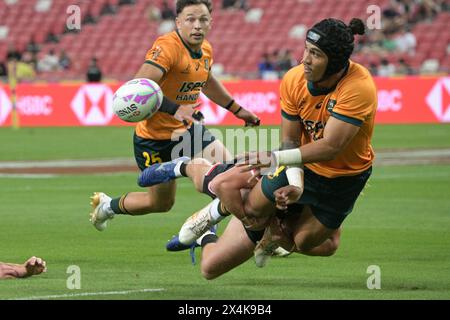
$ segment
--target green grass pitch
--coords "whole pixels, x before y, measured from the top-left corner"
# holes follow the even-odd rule
[[[412,166],[377,166],[363,195],[359,199],[353,213],[345,221],[341,245],[335,256],[327,258],[309,257],[301,255],[272,259],[265,268],[257,269],[252,260],[219,278],[209,282],[200,277],[199,264],[192,266],[187,252],[169,253],[165,251],[165,243],[179,228],[186,217],[208,202],[208,198],[195,192],[187,180],[179,180],[176,204],[170,213],[156,214],[138,217],[116,217],[103,233],[97,232],[88,221],[89,197],[92,192],[100,190],[112,195],[139,189],[136,185],[136,174],[128,173],[25,178],[0,176],[1,220],[0,227],[1,261],[22,262],[31,255],[43,256],[48,262],[48,273],[27,279],[0,281],[0,299],[51,297],[62,299],[279,299],[287,300],[308,299],[450,299],[450,165]],[[131,139],[132,128],[23,128],[17,132],[4,127],[0,131],[0,161],[132,157]],[[377,126],[373,145],[379,150],[390,148],[450,148],[450,126]],[[373,265],[379,266],[381,273],[381,290],[367,289],[367,268]],[[81,271],[81,290],[67,289],[68,266],[77,265]],[[145,289],[162,289],[158,291],[142,292]],[[81,297],[80,293],[94,294]],[[219,233],[225,228],[222,222]]]

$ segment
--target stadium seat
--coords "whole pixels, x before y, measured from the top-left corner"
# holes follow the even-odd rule
[[[116,15],[100,15],[101,9],[108,0],[87,1],[83,0],[64,0],[52,1],[45,12],[36,12],[34,5],[30,6],[28,2],[20,0],[14,5],[6,5],[4,1],[0,1],[0,20],[4,30],[8,28],[8,39],[14,39],[17,47],[23,50],[33,35],[45,53],[51,47],[58,51],[64,49],[79,61],[71,72],[78,72],[79,78],[84,78],[84,68],[94,54],[106,61],[99,61],[101,66],[105,66],[104,74],[123,74],[122,78],[127,79],[143,61],[146,52],[156,38],[159,25],[155,22],[147,22],[146,10],[150,4],[160,6],[164,0],[137,0],[135,5],[118,6]],[[269,0],[249,0],[248,3],[254,12],[261,13],[258,24],[246,22],[246,14],[243,10],[231,11],[222,11],[217,3],[213,12],[214,26],[208,38],[213,45],[216,62],[223,64],[226,73],[244,74],[250,71],[257,72],[257,64],[263,52],[284,49],[292,49],[295,57],[301,58],[304,46],[302,34],[318,20],[330,16],[342,19],[347,22],[353,17],[360,17],[366,15],[367,4],[361,1],[341,0],[338,7],[333,1],[323,0],[300,1],[296,0],[273,1]],[[445,68],[448,64],[447,46],[450,40],[450,14],[445,12],[438,15],[434,21],[415,24],[413,29],[417,42],[416,55],[407,58],[414,67],[420,67],[426,58],[434,58]],[[65,34],[66,7],[73,4],[79,5],[83,12],[89,10],[99,22],[95,24],[83,25],[81,32]],[[50,30],[60,37],[60,43],[48,45],[44,42]],[[378,59],[370,56],[358,55],[353,59],[366,65]],[[370,3],[383,7],[388,4],[389,0],[374,0]],[[5,39],[0,39],[0,55],[7,51]],[[397,61],[398,57],[397,53],[392,53],[387,60]],[[292,38],[292,29],[298,33],[297,37]],[[119,0],[111,2],[117,4]]]

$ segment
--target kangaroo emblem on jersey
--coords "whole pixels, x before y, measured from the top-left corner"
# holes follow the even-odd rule
[[[157,61],[162,51],[162,48],[159,46],[157,46],[152,52],[152,60],[153,60]]]

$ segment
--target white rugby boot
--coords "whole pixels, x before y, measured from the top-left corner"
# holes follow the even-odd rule
[[[111,198],[104,193],[100,192],[94,192],[93,196],[90,198],[91,200],[90,204],[94,210],[90,215],[90,221],[98,231],[103,231],[107,226],[107,221],[114,218],[114,212],[110,209],[109,205],[110,205]]]
[[[178,237],[180,242],[185,245],[189,245],[191,244],[206,232],[214,225],[218,223],[217,219],[213,219],[211,215],[210,209],[213,205],[217,205],[220,200],[217,198],[214,200],[205,207],[188,218],[180,229]]]

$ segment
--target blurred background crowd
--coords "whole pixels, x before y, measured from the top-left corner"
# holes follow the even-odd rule
[[[215,59],[212,71],[220,78],[259,79],[280,79],[284,73],[301,60],[306,30],[316,22],[327,17],[339,18],[348,23],[352,17],[359,17],[366,21],[375,17],[371,5],[375,5],[381,17],[380,28],[368,28],[366,35],[358,38],[352,59],[366,66],[374,75],[385,77],[413,75],[446,74],[450,73],[450,3],[445,0],[336,0],[213,0],[214,5],[212,30],[208,39],[213,46]],[[74,81],[128,80],[132,77],[144,60],[145,54],[157,36],[175,29],[175,0],[26,0],[0,0],[0,78],[5,82],[9,71],[8,61],[16,61],[15,72],[22,82],[47,81],[45,82]],[[66,23],[72,13],[66,9],[75,4],[80,8],[81,28],[71,30]]]

